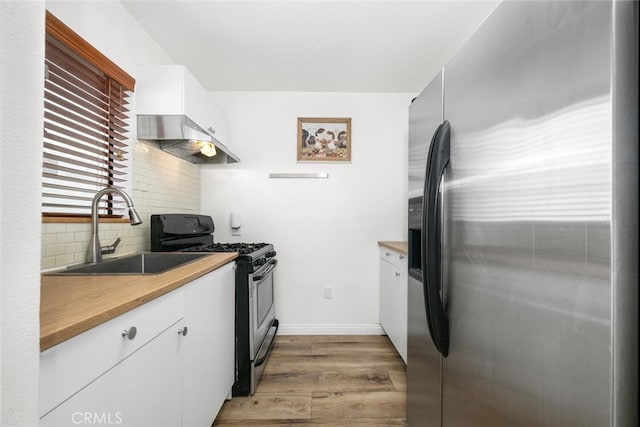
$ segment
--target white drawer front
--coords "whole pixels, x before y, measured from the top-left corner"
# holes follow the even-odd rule
[[[158,335],[183,316],[183,305],[182,290],[178,289],[117,317],[53,347],[41,353],[40,358],[40,416],[44,415],[85,386]],[[122,334],[127,330],[131,336],[132,326],[137,330],[132,339]]]
[[[405,255],[388,248],[384,247],[380,247],[380,254],[381,258],[395,266],[401,269],[404,269],[406,265],[406,257]]]

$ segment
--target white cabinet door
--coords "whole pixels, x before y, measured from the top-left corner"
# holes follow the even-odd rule
[[[140,427],[156,427],[160,426],[175,427],[181,425],[182,365],[182,337],[177,333],[179,321],[177,322],[141,348],[126,358],[54,410],[41,419],[40,426],[103,425],[116,425]]]
[[[184,65],[171,64],[173,65],[141,65],[137,67],[136,95],[137,115],[185,115],[199,126],[213,133],[215,138],[224,145],[229,145],[227,131],[226,114],[220,106]]]
[[[184,109],[183,113],[197,124],[213,134],[218,141],[226,145],[228,142],[226,139],[226,116],[224,111],[216,102],[211,95],[191,73],[188,69],[181,66],[183,70],[184,100],[183,98]]]
[[[183,426],[187,427],[210,426],[231,389],[234,381],[234,360],[235,334],[234,330],[235,314],[235,292],[234,263],[230,263],[192,282],[184,287],[185,303],[185,317],[182,323],[189,329],[184,339],[184,383],[183,406]]]
[[[380,323],[390,339],[405,362],[407,353],[407,287],[406,264],[406,257],[398,252],[381,247],[380,272]]]
[[[212,115],[210,119],[212,124],[211,126],[214,130],[213,134],[215,139],[219,142],[228,147],[232,146],[231,145],[229,138],[227,120],[226,113],[222,107],[217,103],[215,99],[210,98],[211,105],[210,106]]]

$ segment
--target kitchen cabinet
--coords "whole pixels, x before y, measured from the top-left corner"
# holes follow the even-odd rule
[[[406,255],[397,250],[381,245],[380,248],[380,274],[379,278],[380,286],[380,308],[379,313],[381,325],[406,364],[407,354],[407,264]]]
[[[207,275],[195,280],[184,288],[185,316],[183,323],[189,329],[184,341],[184,365],[183,426],[210,426],[234,383],[235,311],[234,262],[216,270],[216,276]]]
[[[40,415],[42,426],[85,424],[115,424],[127,426],[209,426],[232,387],[234,375],[234,286],[233,263],[229,263],[168,293],[57,345],[41,353]]]
[[[139,65],[136,70],[136,115],[185,115],[199,126],[212,133],[220,143],[228,145],[228,140],[226,116],[224,111],[184,65],[170,64],[172,65]]]

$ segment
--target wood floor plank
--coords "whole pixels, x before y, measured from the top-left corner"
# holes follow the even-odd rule
[[[387,372],[383,371],[379,371],[356,369],[358,370],[340,371],[328,371],[323,373],[321,381],[321,386],[316,391],[336,392],[355,391],[365,392],[378,391],[393,391],[395,388]]]
[[[323,373],[319,371],[278,372],[271,373],[265,370],[256,390],[257,393],[308,393],[319,390]]]
[[[385,341],[377,342],[341,341],[343,342],[316,342],[312,343],[312,355],[335,355],[358,354],[370,354],[374,353],[379,354],[396,354],[395,348]]]
[[[342,342],[346,341],[350,342],[354,341],[363,342],[389,342],[388,336],[384,335],[312,335],[307,337],[314,343],[321,342]]]
[[[406,370],[401,371],[388,371],[388,374],[394,386],[397,391],[402,391],[406,392],[407,388]]]
[[[312,355],[312,344],[310,340],[290,339],[276,339],[274,346],[273,352],[277,354],[284,355]]]
[[[235,426],[258,427],[280,427],[284,426],[293,427],[299,426],[330,427],[346,427],[350,426],[371,427],[403,427],[408,425],[405,418],[354,418],[332,419],[310,418],[312,419],[270,420],[221,420],[214,423],[215,427]]]
[[[303,392],[322,391],[327,392],[350,391],[397,391],[397,390],[389,375],[386,371],[376,371],[364,369],[336,371],[309,371],[265,373],[258,387],[257,392]]]
[[[360,418],[328,419],[315,419],[290,420],[229,420],[215,421],[214,427],[236,426],[257,427],[279,427],[284,426],[293,427],[300,426],[329,427],[345,427],[349,426],[372,427],[399,427],[408,425],[405,418]]]
[[[313,418],[398,418],[405,416],[406,412],[406,398],[405,393],[399,392],[394,392],[376,391],[367,393],[353,392],[346,392],[328,393],[314,392],[312,395],[312,414]]]
[[[296,372],[308,370],[317,371],[360,369],[385,370],[392,370],[399,371],[405,369],[405,365],[399,355],[383,353],[379,354],[350,354],[328,355],[296,356],[291,356],[285,355],[281,356],[274,353],[271,356],[265,368],[265,372],[271,373],[282,372]]]
[[[311,417],[311,405],[312,393],[257,393],[252,396],[244,397],[237,397],[225,402],[222,409],[218,415],[217,420],[240,419],[240,420],[271,419],[302,419]]]

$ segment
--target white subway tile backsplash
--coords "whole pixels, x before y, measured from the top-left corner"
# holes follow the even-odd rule
[[[58,266],[70,265],[74,263],[74,258],[73,254],[64,253],[66,254],[60,255],[55,257],[55,261],[57,267]]]
[[[42,257],[41,260],[41,266],[42,270],[55,268],[57,266],[55,256],[50,256],[52,257]]]
[[[91,228],[91,227],[90,223],[67,223],[65,228],[66,232],[74,232],[83,231],[89,233]]]
[[[100,237],[102,241],[103,240],[102,244],[105,245],[107,241],[110,242],[118,237],[123,237],[121,232],[118,230],[107,230],[102,233]]]
[[[57,237],[56,233],[52,233],[48,234],[47,232],[43,233],[41,244],[44,246],[56,243],[56,237]]]
[[[57,233],[66,231],[66,225],[68,224],[60,223],[47,223],[43,229],[45,229],[47,234],[48,233]]]
[[[75,242],[75,233],[71,232],[65,232],[63,233],[57,233],[55,234],[56,238],[56,243],[68,243]]]
[[[77,252],[73,253],[73,264],[78,264],[82,263],[87,262],[87,251],[83,251],[85,252]]]
[[[87,231],[83,231],[75,232],[74,235],[74,241],[78,242],[79,241],[84,241],[88,242],[90,239],[90,232],[88,229]]]
[[[61,244],[55,243],[57,244],[51,244],[46,246],[45,248],[44,255],[48,257],[62,255],[66,253],[66,249],[65,244]]]
[[[65,252],[68,253],[79,253],[85,251],[86,251],[85,244],[84,246],[82,242],[73,242],[75,243],[70,243],[65,246]]]

